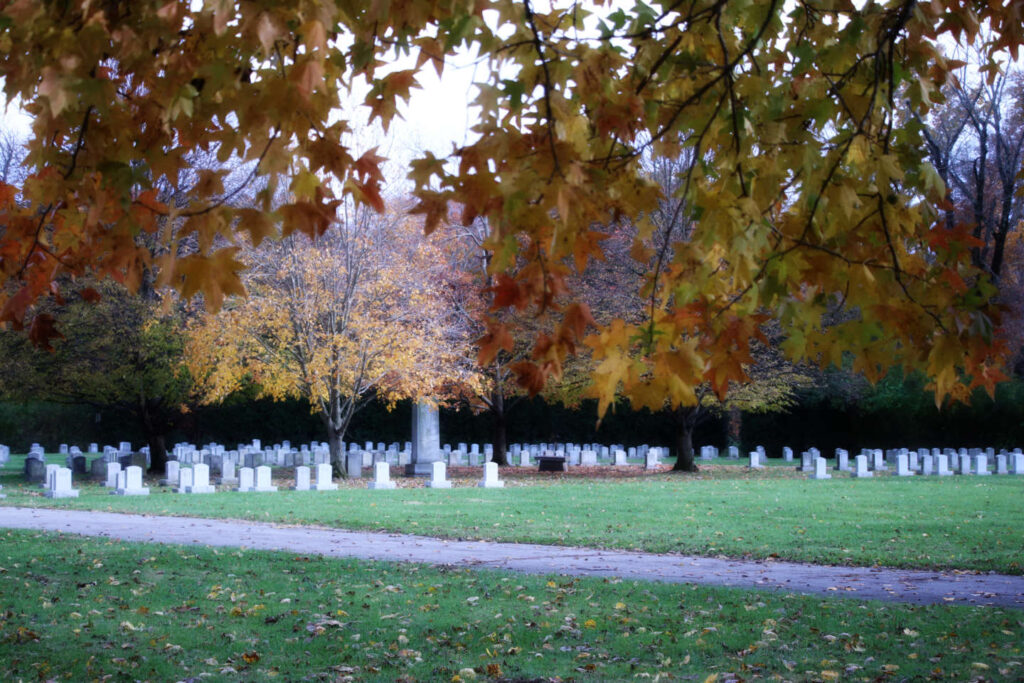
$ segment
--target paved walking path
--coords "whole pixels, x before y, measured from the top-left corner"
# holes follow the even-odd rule
[[[558,574],[754,588],[817,595],[921,604],[961,604],[1024,608],[1024,577],[1008,575],[810,565],[777,561],[747,561],[545,545],[446,540],[427,537],[226,520],[47,509],[1,507],[0,527],[55,531],[143,542],[231,546],[319,555],[515,571],[532,574]]]

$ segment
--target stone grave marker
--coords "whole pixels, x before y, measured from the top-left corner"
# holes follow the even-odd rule
[[[140,496],[149,495],[150,492],[148,487],[143,486],[142,477],[142,468],[135,466],[130,466],[125,470],[117,474],[117,486],[111,493],[116,495],[131,496]]]
[[[238,478],[236,474],[236,461],[232,459],[226,458],[222,461],[221,474],[219,481],[220,485],[230,485],[238,483]]]
[[[311,489],[311,472],[309,466],[301,465],[295,468],[295,483],[291,490],[302,491],[307,491]]]
[[[936,476],[950,476],[954,473],[948,468],[948,455],[942,453],[936,456],[935,455],[936,465]]]
[[[658,468],[659,464],[660,449],[656,448],[650,448],[645,456],[645,470],[653,470]]]
[[[966,454],[959,456],[959,466],[958,473],[962,475],[969,475],[973,473],[971,467],[971,457]]]
[[[504,487],[504,482],[499,480],[498,476],[499,472],[497,463],[490,462],[485,464],[484,469],[484,478],[478,483],[478,487],[489,488],[500,488]]]
[[[864,454],[860,454],[855,457],[855,462],[854,477],[859,478],[873,477],[873,473],[868,468],[868,457]]]
[[[784,446],[782,449],[783,458],[785,462],[792,462],[794,458],[793,449],[788,446]]]
[[[924,476],[930,476],[935,474],[935,469],[934,456],[929,453],[921,456],[921,474]]]
[[[996,474],[1004,475],[1008,473],[1008,468],[1007,464],[1008,460],[1006,453],[1001,453],[996,456]]]
[[[801,453],[801,463],[798,469],[798,471],[806,473],[815,471],[815,457],[812,451],[808,450]]]
[[[345,455],[346,471],[349,478],[361,478],[363,466],[366,466],[363,453],[349,450]],[[319,464],[330,464],[328,459]]]
[[[186,492],[193,494],[207,494],[216,492],[216,487],[210,484],[210,469],[208,465],[204,463],[196,463],[192,469],[192,483]]]
[[[437,460],[432,465],[432,471],[430,479],[426,482],[426,486],[432,488],[451,488],[451,481],[446,479],[446,466],[443,461]]]
[[[396,484],[390,480],[390,466],[385,462],[378,462],[374,464],[374,477],[372,481],[368,482],[368,489],[381,490],[392,489],[396,488]]]
[[[628,465],[626,454],[623,450],[618,449],[614,451],[614,466],[624,466]]]
[[[177,493],[188,494],[193,484],[194,476],[193,468],[189,467],[179,468],[177,487],[175,490]]]
[[[988,469],[988,456],[984,453],[979,453],[974,457],[975,461],[975,474],[978,476],[986,476],[991,474]]]
[[[884,460],[884,455],[882,449],[874,449],[870,451],[872,460],[872,469],[875,471],[887,471],[887,466]]]
[[[904,452],[901,452],[896,455],[896,475],[902,477],[911,476],[915,473],[909,468],[909,458],[908,454]]]
[[[590,450],[582,450],[579,455],[581,466],[597,466],[597,455],[596,451]]]
[[[319,491],[330,491],[337,490],[338,486],[332,482],[333,469],[331,465],[327,463],[320,463],[315,467],[316,477],[316,482],[311,485],[311,489]]]
[[[827,462],[825,458],[817,457],[814,460],[815,469],[811,477],[816,480],[830,479],[831,477],[827,470]]]
[[[165,467],[165,477],[159,481],[159,486],[172,486],[178,483],[178,474],[180,470],[180,462],[176,460],[168,460]]]
[[[755,450],[749,453],[749,460],[748,464],[749,468],[754,469],[759,469],[765,467],[761,463],[761,456],[760,452]]]
[[[835,468],[838,471],[850,471],[849,458],[849,454],[847,450],[838,447],[835,451],[835,455],[836,459]]]
[[[1014,453],[1011,460],[1012,466],[1011,470],[1014,475],[1024,475],[1024,454],[1018,453]]]
[[[24,475],[27,482],[33,483],[46,481],[46,468],[48,467],[43,460],[39,458],[27,457],[24,463]]]
[[[255,485],[253,490],[257,492],[275,492],[278,490],[276,486],[272,485],[271,478],[271,468],[265,465],[261,465],[255,469]]]
[[[89,467],[90,473],[89,475],[90,479],[97,481],[105,481],[107,468],[106,467],[108,464],[101,456],[92,460]]]
[[[51,481],[54,474],[58,469],[62,469],[59,465],[53,464],[46,464],[44,471],[44,481],[40,487],[44,489],[49,489],[51,486]],[[70,468],[63,468],[70,470]]]
[[[68,468],[62,468],[58,466],[49,479],[49,487],[44,496],[51,498],[56,498],[79,497],[79,490],[72,488],[72,471]]]
[[[238,485],[236,490],[240,492],[254,492],[254,486],[255,472],[253,468],[247,467],[239,468],[238,475]]]

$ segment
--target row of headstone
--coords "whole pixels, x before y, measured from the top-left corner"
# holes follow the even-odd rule
[[[961,455],[957,453],[956,462],[951,462],[951,455],[944,452],[920,452],[900,450],[894,453],[892,461],[894,467],[891,471],[886,463],[881,450],[875,449],[867,449],[854,458],[854,468],[849,467],[849,454],[843,449],[837,449],[835,467],[837,471],[852,472],[854,477],[862,478],[871,477],[876,472],[892,471],[895,476],[906,477],[918,475],[927,476],[951,476],[955,474],[964,475],[986,476],[994,473],[990,470],[989,455],[985,453],[967,454]],[[1004,475],[1008,474],[1024,476],[1024,453],[1018,451],[1011,453],[1003,452],[995,455],[995,474]],[[817,458],[814,479],[827,478],[817,475],[826,461],[822,458]]]

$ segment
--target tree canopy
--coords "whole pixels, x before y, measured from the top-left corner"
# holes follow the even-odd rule
[[[301,235],[265,242],[242,257],[250,266],[243,279],[250,295],[245,299],[230,299],[219,313],[202,316],[190,329],[186,358],[204,401],[219,402],[251,381],[263,397],[305,399],[322,418],[334,466],[345,473],[342,440],[355,412],[373,397],[392,403],[399,398],[436,395],[449,382],[460,382],[466,354],[448,332],[442,291],[446,276],[435,241],[424,238],[420,226],[401,211],[376,212],[349,204],[338,227],[310,241]]]
[[[17,98],[34,118],[27,159],[31,173],[21,185],[0,184],[0,322],[30,326],[30,337],[44,346],[56,332],[47,316],[27,316],[38,298],[52,296],[62,277],[95,274],[137,285],[148,268],[186,297],[201,291],[215,309],[228,294],[242,293],[237,233],[256,243],[275,232],[318,235],[331,228],[343,197],[382,210],[380,157],[372,151],[356,156],[342,141],[350,123],[338,113],[338,102],[362,91],[371,117],[388,127],[423,68],[441,71],[456,52],[479,56],[477,140],[440,159],[429,153],[412,162],[409,175],[429,232],[459,207],[461,223],[487,217],[495,308],[550,309],[566,289],[571,267],[602,256],[602,227],[629,219],[639,226],[636,259],[653,263],[642,290],[649,311],[642,321],[601,324],[588,342],[600,363],[594,376],[603,411],[622,386],[641,405],[693,403],[694,387],[706,381],[720,394],[744,376],[752,342],[769,316],[779,321],[789,357],[830,363],[850,353],[857,369],[874,378],[893,365],[923,369],[943,398],[999,381],[1004,351],[991,333],[1000,322],[992,285],[971,261],[972,229],[938,220],[947,187],[926,159],[921,124],[957,64],[942,56],[942,40],[978,43],[981,73],[993,77],[1024,40],[1022,4],[972,1],[702,0],[601,4],[490,0],[409,0],[402,2],[287,0],[271,4],[232,0],[39,3],[0,1],[0,72],[8,102]],[[568,304],[555,332],[538,335],[531,363],[517,365],[520,383],[533,392],[558,375],[593,323],[585,306]],[[661,190],[642,172],[645,157],[693,157],[678,186],[693,230],[650,251]],[[176,186],[188,154],[200,149],[246,162],[247,177],[231,183],[226,171],[208,170],[172,207],[158,200],[157,186]],[[231,205],[243,186],[258,187],[255,207]],[[495,318],[488,338],[496,345],[508,338]],[[822,318],[840,306],[851,314],[828,326]],[[136,237],[149,232],[166,246],[156,250]],[[199,248],[184,253],[173,246],[188,238]],[[288,202],[275,204],[278,189],[289,191]]]

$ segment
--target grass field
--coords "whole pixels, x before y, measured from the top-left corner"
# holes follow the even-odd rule
[[[1,531],[0,536],[0,654],[7,680],[317,680],[394,681],[537,680],[622,680],[719,676],[718,681],[775,677],[791,680],[1021,679],[1024,675],[1024,617],[1019,611],[945,606],[919,607],[727,589],[590,579],[577,580],[306,557],[292,554],[127,543],[21,531]]]
[[[499,540],[757,558],[773,557],[815,563],[985,570],[1021,575],[1024,539],[1024,478],[1007,476],[934,478],[881,476],[865,480],[837,477],[828,481],[812,481],[786,467],[751,473],[742,466],[707,465],[700,476],[664,474],[640,478],[605,480],[511,475],[504,490],[477,489],[472,479],[457,481],[454,490],[423,489],[422,481],[401,479],[395,491],[369,491],[361,481],[334,492],[221,493],[205,496],[183,496],[153,485],[150,497],[116,497],[95,483],[75,482],[82,492],[80,499],[44,499],[38,487],[22,484],[20,457],[13,457],[0,478],[7,496],[0,504],[57,507],[273,521],[354,529],[384,530],[454,538]]]

